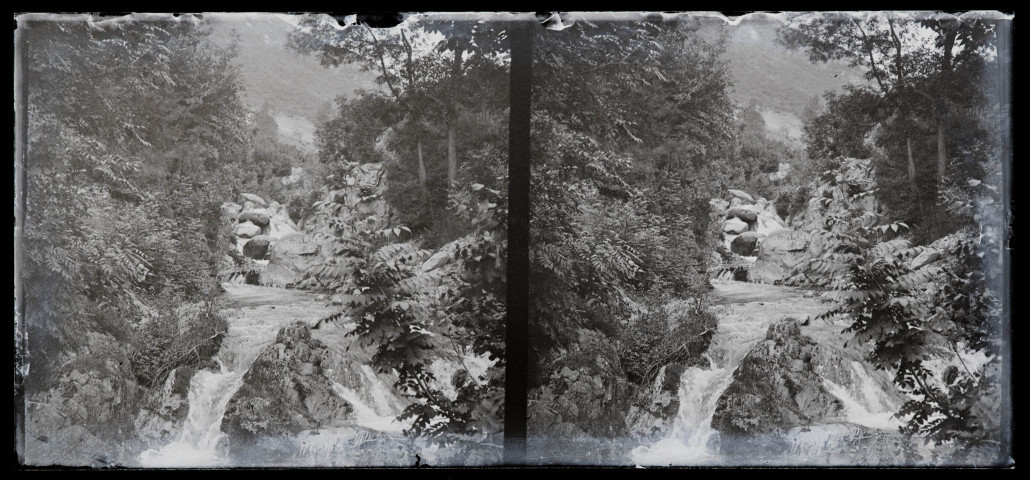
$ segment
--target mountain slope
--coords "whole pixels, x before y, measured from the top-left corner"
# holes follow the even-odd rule
[[[754,100],[762,113],[770,136],[774,138],[795,140],[800,139],[802,111],[813,98],[820,97],[827,91],[840,91],[844,84],[865,82],[859,71],[842,62],[819,64],[811,63],[804,52],[791,51],[776,43],[776,31],[781,22],[771,18],[755,17],[734,26],[721,27],[727,32],[727,48],[725,56],[734,80],[734,88],[731,96],[739,105],[747,105]]]
[[[260,110],[267,105],[276,117],[284,141],[306,147],[312,147],[314,127],[320,116],[325,114],[337,96],[351,97],[356,89],[377,89],[372,73],[363,72],[356,65],[343,65],[332,68],[323,67],[316,57],[305,55],[286,49],[287,38],[299,17],[274,14],[213,14],[204,16],[213,29],[212,38],[218,45],[229,45],[234,34],[238,35],[239,53],[236,61],[241,67],[246,88],[244,100],[251,109]]]

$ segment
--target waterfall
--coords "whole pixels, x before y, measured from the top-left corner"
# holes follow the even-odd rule
[[[650,446],[642,446],[633,450],[631,454],[635,463],[654,465],[690,465],[702,463],[715,458],[709,453],[708,443],[715,431],[711,426],[718,399],[722,393],[729,385],[732,379],[732,369],[714,368],[706,369],[694,367],[685,370],[682,375],[679,390],[680,405],[671,434],[666,438]]]
[[[227,461],[219,452],[219,441],[223,436],[220,427],[228,402],[242,384],[243,377],[260,353],[262,349],[273,342],[280,327],[295,320],[289,315],[244,315],[230,319],[230,326],[216,359],[220,369],[216,372],[203,370],[196,373],[191,380],[189,394],[189,412],[181,434],[177,440],[161,448],[144,451],[139,458],[143,466],[163,467],[182,466],[224,466]],[[237,292],[244,298],[255,290],[272,290],[259,287],[234,286],[229,289],[230,293]]]
[[[639,465],[738,465],[753,462],[754,458],[729,458],[708,446],[717,433],[711,425],[719,399],[732,382],[734,370],[757,343],[764,340],[770,324],[782,318],[817,314],[826,309],[818,300],[806,297],[803,291],[778,286],[729,282],[715,285],[719,293],[714,311],[719,317],[718,329],[706,354],[710,366],[686,368],[681,375],[678,394],[679,409],[667,436],[653,444],[636,447],[630,453],[633,462]],[[789,452],[781,458],[761,461],[804,463],[834,461],[846,463],[856,459],[827,457],[828,452],[837,451],[842,444],[865,436],[864,431],[896,432],[901,422],[893,416],[903,401],[883,372],[876,372],[858,358],[859,353],[839,350],[843,359],[838,369],[822,371],[825,390],[839,399],[845,408],[841,417],[822,424],[791,428],[786,433]],[[828,324],[811,324],[801,332],[829,346],[839,340],[839,327]]]
[[[140,455],[140,464],[149,467],[198,467],[231,466],[231,460],[224,454],[221,425],[229,401],[242,385],[244,376],[265,347],[273,343],[280,328],[297,321],[305,321],[312,324],[328,313],[323,302],[316,301],[313,295],[299,291],[264,287],[224,285],[237,315],[231,315],[229,329],[215,359],[219,366],[218,371],[199,370],[191,380],[189,394],[189,411],[180,436],[174,441],[160,448],[147,450]],[[355,374],[359,377],[353,389],[335,383],[334,390],[354,406],[356,415],[355,428],[341,430],[337,436],[349,437],[349,442],[359,441],[368,434],[367,430],[395,434],[407,426],[393,421],[399,411],[382,407],[397,404],[389,387],[367,365]],[[332,433],[323,435],[323,442],[334,442]]]

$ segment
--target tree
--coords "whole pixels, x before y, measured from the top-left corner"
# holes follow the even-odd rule
[[[663,309],[662,295],[695,298],[700,313],[707,290],[710,199],[719,182],[713,154],[733,137],[733,107],[727,96],[728,74],[720,57],[722,42],[701,37],[697,24],[653,18],[635,22],[613,22],[576,19],[569,29],[541,32],[534,42],[531,194],[533,209],[530,230],[530,407],[551,409],[539,419],[556,415],[593,435],[623,434],[630,395],[624,393],[628,382],[646,383],[645,365],[670,361],[665,348],[649,349],[633,332],[644,327],[634,314],[642,309]],[[577,374],[596,375],[602,389],[619,399],[598,407],[602,418],[587,417],[594,407],[571,410],[566,405],[589,400],[571,397],[589,386],[569,384]],[[689,327],[656,335],[671,343],[682,340]],[[703,322],[701,314],[669,317],[672,324]]]
[[[423,142],[432,119],[442,117],[446,129],[447,161],[447,182],[449,187],[454,188],[458,169],[457,130],[460,106],[482,104],[476,100],[491,100],[496,97],[484,91],[496,88],[496,82],[467,82],[470,72],[484,68],[498,69],[501,65],[498,55],[503,34],[491,25],[470,21],[424,21],[377,32],[367,25],[352,25],[338,30],[335,21],[325,17],[308,16],[304,18],[296,31],[290,34],[290,47],[304,54],[316,53],[325,66],[335,66],[345,62],[361,64],[363,71],[376,71],[378,83],[387,87],[388,93],[404,113],[404,119],[414,126],[417,143],[419,170],[424,172]],[[424,187],[425,175],[421,177]]]
[[[25,393],[30,397],[67,387],[67,373],[77,370],[109,383],[123,399],[113,411],[89,411],[84,419],[60,406],[48,405],[100,438],[120,443],[134,436],[133,417],[138,385],[160,384],[170,368],[178,367],[191,349],[227,326],[209,300],[220,291],[215,275],[227,245],[217,206],[234,193],[240,177],[234,166],[246,156],[245,114],[240,97],[243,85],[232,62],[234,50],[213,47],[199,21],[193,17],[127,20],[68,17],[18,20],[26,40],[25,83],[29,111],[24,246],[25,317],[33,369]],[[200,321],[180,332],[176,309],[188,306]],[[37,435],[60,435],[61,424],[33,424]],[[88,389],[70,389],[82,401],[90,401]]]
[[[888,186],[899,169],[908,180],[907,199],[897,195],[887,200],[891,207],[906,212],[906,220],[918,223],[924,218],[931,218],[930,224],[943,224],[946,230],[950,222],[920,205],[936,202],[939,193],[963,184],[961,177],[947,178],[949,170],[975,174],[976,165],[983,163],[988,141],[981,116],[986,103],[982,79],[985,63],[993,47],[993,24],[981,18],[958,18],[947,15],[928,15],[921,18],[907,17],[892,13],[870,13],[862,15],[845,14],[795,17],[779,31],[779,40],[790,48],[806,49],[812,61],[848,60],[851,66],[864,69],[871,84],[852,87],[846,95],[854,99],[838,104],[835,122],[824,116],[819,123],[843,123],[843,136],[853,138],[874,136],[886,162],[877,172]],[[848,120],[840,115],[856,114],[858,120]],[[927,233],[941,231],[935,227],[924,229]],[[924,178],[923,171],[933,172]],[[904,163],[892,160],[901,157]]]

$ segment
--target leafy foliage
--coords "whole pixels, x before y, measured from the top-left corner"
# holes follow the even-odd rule
[[[364,344],[374,347],[373,366],[384,372],[397,372],[396,389],[416,400],[398,418],[412,422],[406,434],[427,437],[448,445],[471,436],[494,435],[502,429],[503,406],[504,270],[506,250],[504,223],[506,212],[503,193],[478,184],[471,186],[476,195],[471,220],[473,233],[444,252],[459,266],[425,270],[423,266],[433,252],[416,248],[408,227],[390,225],[389,220],[354,207],[377,199],[367,195],[351,205],[334,201],[317,202],[317,219],[333,228],[328,240],[333,256],[329,263],[312,267],[314,275],[340,293],[346,308],[322,320],[331,322],[349,318],[356,322],[353,332]],[[453,378],[437,379],[433,367],[440,361],[463,364],[461,374]],[[472,372],[463,362],[468,355],[490,357],[490,365],[485,372]],[[448,396],[440,382],[450,382],[455,396]],[[347,195],[330,195],[343,200]]]
[[[227,327],[210,302],[220,289],[214,276],[224,253],[218,205],[232,194],[238,183],[234,163],[246,156],[245,113],[239,98],[241,87],[237,69],[231,64],[235,47],[217,48],[208,41],[208,32],[192,17],[131,21],[86,21],[82,18],[27,20],[26,85],[29,100],[24,267],[26,321],[33,368],[29,395],[54,387],[71,368],[85,369],[122,388],[127,398],[117,408],[132,409],[134,398],[134,372],[144,387],[163,380],[159,377],[185,360],[182,354]],[[117,371],[97,366],[68,364],[68,358],[103,356],[106,363],[129,358]],[[207,305],[203,313],[177,312],[175,305]],[[99,432],[104,426],[87,424],[86,429]],[[205,321],[180,323],[187,316]]]
[[[846,279],[834,287],[840,291],[840,303],[821,316],[845,315],[853,323],[844,331],[852,334],[852,341],[874,345],[869,357],[877,367],[894,371],[894,383],[911,398],[897,414],[907,419],[902,432],[924,434],[938,443],[959,439],[974,447],[997,442],[997,398],[999,333],[997,327],[1001,315],[998,300],[988,292],[980,260],[992,247],[967,231],[956,234],[944,253],[952,260],[941,266],[935,264],[912,270],[912,259],[927,249],[912,246],[907,240],[898,239],[873,245],[851,233],[835,235],[832,248],[837,264],[846,267]],[[967,351],[985,355],[988,360],[977,371],[966,366]],[[943,361],[954,362],[942,371],[934,372],[929,365]]]
[[[985,113],[994,85],[983,78],[993,59],[995,36],[993,22],[974,18],[965,19],[936,15],[920,19],[901,17],[892,13],[874,13],[863,15],[798,16],[780,30],[780,40],[790,48],[805,49],[813,62],[845,60],[854,67],[863,68],[870,83],[846,88],[844,95],[826,95],[827,110],[804,125],[809,156],[829,163],[840,157],[872,158],[881,192],[877,196],[900,220],[914,226],[920,243],[956,231],[966,220],[950,215],[939,201],[943,192],[965,188],[965,179],[982,177],[981,169],[994,150],[989,132],[993,122]]]
[[[719,58],[723,40],[703,38],[693,23],[650,19],[637,22],[576,22],[570,29],[538,35],[534,49],[534,111],[532,115],[530,253],[530,402],[544,417],[572,423],[582,432],[599,435],[622,435],[626,427],[627,385],[641,385],[662,366],[700,356],[702,342],[694,346],[688,330],[712,320],[702,309],[688,315],[661,315],[671,298],[688,297],[701,302],[709,290],[707,271],[713,240],[709,201],[725,183],[718,153],[734,138],[734,111],[727,95],[728,82],[726,66]],[[550,428],[543,419],[537,428]]]

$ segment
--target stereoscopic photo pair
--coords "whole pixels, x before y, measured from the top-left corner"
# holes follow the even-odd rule
[[[23,468],[92,466],[141,468],[502,466],[1011,466],[1010,226],[1012,17],[999,13],[800,12],[729,17],[714,13],[410,14],[397,17],[263,14],[18,15],[15,39],[16,453]]]

